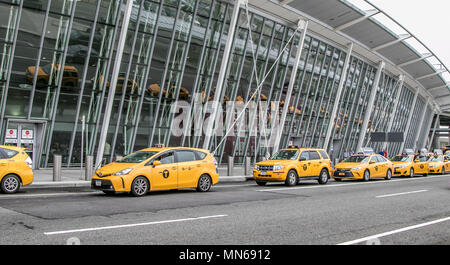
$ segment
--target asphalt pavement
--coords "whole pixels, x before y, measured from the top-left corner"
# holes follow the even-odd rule
[[[0,244],[143,244],[187,244],[212,245],[235,244],[324,244],[328,245],[345,244],[399,244],[403,245],[428,244],[450,244],[450,175],[431,175],[426,177],[404,178],[394,178],[390,181],[374,180],[369,182],[351,181],[336,182],[331,179],[327,185],[319,185],[315,180],[306,180],[294,187],[287,187],[282,184],[275,183],[262,187],[251,181],[218,183],[210,192],[200,193],[190,189],[154,192],[139,198],[124,194],[109,196],[85,187],[62,189],[28,189],[14,195],[0,194]]]

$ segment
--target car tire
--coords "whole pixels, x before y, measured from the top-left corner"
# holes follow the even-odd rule
[[[212,181],[209,175],[205,174],[204,174],[200,176],[199,181],[198,179],[197,191],[202,192],[207,192],[211,189],[212,185]]]
[[[288,186],[295,186],[299,182],[298,177],[298,176],[295,170],[289,170],[289,171],[286,177],[285,184]]]
[[[318,181],[319,183],[319,184],[323,185],[327,184],[329,177],[329,175],[328,170],[324,168],[324,169],[321,170]]]
[[[140,197],[146,195],[150,188],[150,185],[148,179],[142,176],[139,176],[134,179],[131,185],[131,194],[136,197]]]
[[[370,180],[370,172],[367,170],[364,171],[363,181],[367,181],[366,182]]]
[[[392,173],[390,169],[388,169],[385,177],[385,180],[391,180],[392,176]]]
[[[411,167],[409,177],[412,178],[414,177],[414,169],[412,168]]]
[[[260,186],[266,186],[267,182],[265,181],[256,181],[256,184]]]
[[[21,183],[20,179],[15,175],[11,174],[7,174],[9,175],[4,176],[0,184],[0,188],[3,193],[10,194],[15,193],[20,189]]]

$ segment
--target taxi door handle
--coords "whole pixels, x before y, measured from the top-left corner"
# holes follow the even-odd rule
[[[176,170],[177,168],[176,167],[172,167],[172,170]]]

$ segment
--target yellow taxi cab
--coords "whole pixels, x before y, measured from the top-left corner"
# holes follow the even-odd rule
[[[53,72],[57,72],[61,70],[61,66],[58,64],[48,64],[41,67],[41,66],[38,67],[37,80],[37,85],[40,89],[48,84],[52,75],[56,81],[57,74],[50,75]],[[63,72],[62,86],[72,87],[76,87],[78,84],[78,70],[74,66],[66,65],[65,64]],[[29,66],[26,71],[26,75],[28,82],[32,82],[33,78],[36,68],[35,66]]]
[[[384,157],[378,154],[371,152],[361,152],[351,156],[339,163],[335,167],[334,178],[336,181],[340,181],[343,179],[357,179],[361,180],[368,181],[373,178],[385,178],[386,180],[390,180],[392,176],[393,168],[393,163]]]
[[[394,166],[393,176],[405,176],[414,177],[416,173],[424,176],[428,175],[429,168],[428,157],[423,155],[415,154],[411,150],[410,152],[406,151],[400,155],[395,156],[391,160]]]
[[[149,191],[177,189],[194,188],[201,192],[209,191],[212,186],[218,182],[219,175],[217,169],[217,163],[215,159],[207,150],[181,147],[152,147],[135,152],[125,157],[120,160],[106,165],[96,171],[91,181],[91,187],[102,191],[107,194],[113,194],[117,192],[125,192],[130,193],[135,196],[143,196]]]
[[[326,184],[333,171],[329,157],[325,150],[312,148],[290,148],[286,149],[282,149],[276,153],[268,160],[258,162],[253,170],[253,176],[259,186],[264,186],[268,182],[284,182],[288,186],[292,186],[297,185],[300,179],[317,179],[320,184]]]
[[[435,156],[431,156],[428,163],[429,165],[429,173],[432,174],[444,174],[448,171],[450,171],[450,163],[447,156],[441,155],[433,155]]]
[[[31,184],[33,180],[32,161],[26,152],[24,148],[15,147],[11,146],[6,146],[0,145],[0,188],[3,193],[8,193],[8,194],[17,192],[21,186],[25,186]]]

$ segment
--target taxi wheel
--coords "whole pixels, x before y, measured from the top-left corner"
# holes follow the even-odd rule
[[[212,183],[211,178],[206,174],[202,174],[204,175],[201,175],[198,181],[197,191],[201,192],[205,192],[209,191],[212,185]]]
[[[327,184],[329,177],[328,171],[324,168],[325,169],[322,169],[318,180],[319,184],[323,184],[321,185]]]
[[[131,194],[134,196],[139,197],[144,195],[148,192],[149,188],[149,184],[148,180],[144,177],[140,176],[141,177],[136,177],[133,181],[131,187]]]
[[[4,177],[1,182],[1,187],[2,192],[9,194],[14,193],[18,191],[20,187],[20,179],[15,175],[9,174]]]
[[[261,186],[265,186],[267,183],[268,182],[262,181],[256,181],[257,185]]]
[[[289,186],[293,186],[297,184],[299,182],[297,174],[295,170],[290,170],[287,175],[285,182],[286,185]]]
[[[370,179],[370,173],[367,169],[364,173],[364,177],[363,180],[365,181],[369,181]]]
[[[413,178],[415,173],[414,174],[414,169],[412,168],[410,169],[410,173],[409,177],[412,178]]]
[[[441,175],[444,175],[445,173],[445,168],[443,167],[442,166]]]
[[[388,168],[386,175],[385,180],[391,180],[392,174],[391,170],[389,169]]]

